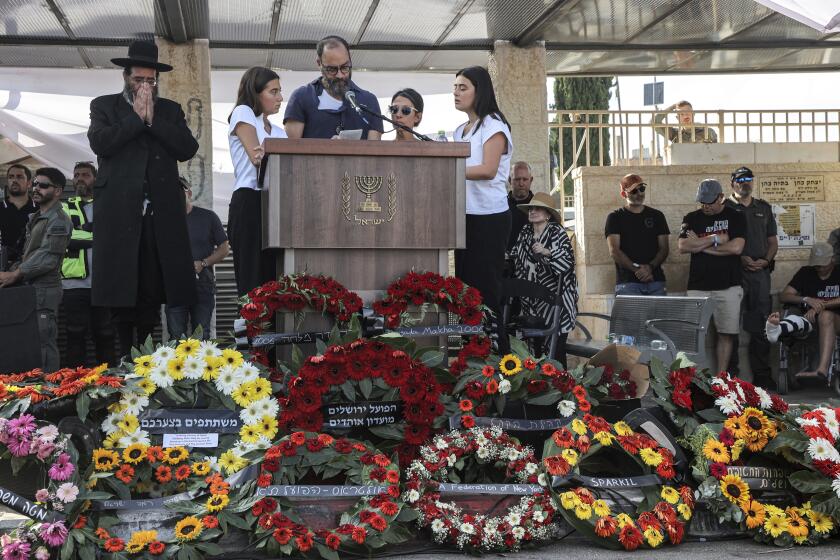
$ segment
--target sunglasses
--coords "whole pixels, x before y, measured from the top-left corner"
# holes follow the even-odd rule
[[[627,194],[632,194],[636,192],[643,193],[645,193],[647,187],[646,183],[640,183],[637,187],[631,191],[628,191]]]
[[[32,187],[42,189],[50,188],[54,188],[57,186],[55,185],[50,183],[35,181],[32,182]]]
[[[754,177],[739,177],[734,179],[735,184],[736,183],[742,183],[753,182]]]
[[[389,112],[393,115],[400,113],[404,116],[409,116],[413,112],[420,112],[414,108],[406,106],[400,106],[392,105],[388,107]]]

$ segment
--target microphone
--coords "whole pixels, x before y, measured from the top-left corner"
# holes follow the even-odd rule
[[[362,106],[358,103],[356,99],[356,95],[354,91],[348,89],[345,93],[344,97],[350,105],[357,113],[360,117],[363,122],[369,126],[371,126],[369,122],[365,117],[362,111]]]

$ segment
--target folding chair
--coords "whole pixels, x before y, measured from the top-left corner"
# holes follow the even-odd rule
[[[805,337],[789,336],[779,340],[779,369],[776,381],[779,394],[787,394],[793,384],[795,389],[795,382],[791,383],[790,359],[792,353],[798,353],[801,358],[801,367],[810,368],[812,360],[818,359],[819,348],[815,346],[819,328],[815,327],[813,331]],[[834,349],[827,374],[827,383],[836,394],[840,395],[840,335],[835,340]],[[786,317],[791,313],[787,308],[782,316]]]
[[[506,336],[507,332],[518,333],[520,338],[527,343],[533,352],[537,341],[542,341],[543,350],[547,346],[546,356],[553,357],[557,348],[562,306],[562,300],[559,293],[562,283],[558,285],[557,292],[553,292],[538,283],[526,280],[509,278],[503,280],[501,292],[502,310],[502,320],[499,326],[507,331],[500,331],[500,336]],[[510,318],[513,298],[526,298],[524,297],[540,300],[548,303],[551,307],[551,313],[547,322],[541,317],[522,315]]]

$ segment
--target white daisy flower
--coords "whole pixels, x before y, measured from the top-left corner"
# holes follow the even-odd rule
[[[205,362],[202,356],[191,355],[184,358],[183,371],[185,377],[193,380],[202,378],[205,367]]]
[[[100,427],[106,434],[110,434],[119,429],[116,424],[120,419],[116,413],[107,416],[102,422]]]
[[[507,451],[507,459],[510,461],[514,461],[520,458],[520,452],[514,448],[509,448]]]
[[[444,521],[438,518],[434,520],[431,524],[431,528],[433,532],[438,533],[445,531],[445,525]]]
[[[239,376],[238,371],[227,365],[221,368],[218,376],[215,381],[215,385],[218,390],[226,395],[231,395],[234,390],[243,382]]]
[[[511,532],[514,537],[518,540],[522,540],[525,534],[525,530],[523,527],[517,526],[513,528]]]
[[[176,356],[175,349],[165,345],[158,347],[152,355],[152,358],[156,365],[161,365],[165,367],[170,360]]]
[[[755,391],[759,398],[759,404],[761,409],[767,409],[771,408],[772,404],[772,400],[770,395],[763,389],[759,387],[755,387]]]
[[[513,526],[515,526],[519,525],[521,521],[521,517],[518,513],[514,512],[510,512],[505,518],[508,523]]]
[[[538,510],[534,512],[532,516],[535,522],[540,523],[542,523],[545,519],[545,515],[543,511],[542,510]]]
[[[838,422],[836,414],[832,411],[830,409],[826,414],[825,424],[834,439],[837,440],[840,435],[840,422]]]
[[[450,454],[447,458],[447,463],[450,467],[454,466],[457,461],[457,459],[455,455],[454,454]]]
[[[511,384],[509,380],[505,379],[499,383],[498,390],[500,394],[507,394],[511,389]]]
[[[809,441],[808,446],[808,453],[813,460],[831,460],[832,454],[837,455],[837,452],[829,441],[823,438],[814,438]]]
[[[149,379],[159,388],[164,388],[171,387],[174,382],[173,378],[169,376],[165,364],[153,367],[149,374]]]
[[[535,474],[538,470],[538,468],[537,464],[533,463],[528,463],[525,468],[525,472],[529,475]]]
[[[840,496],[840,475],[836,476],[838,477],[835,477],[831,484],[832,489],[839,498]]]
[[[487,447],[483,446],[478,448],[476,451],[476,456],[480,459],[486,459],[489,457],[490,453]]]
[[[412,489],[407,492],[406,496],[406,500],[410,503],[414,503],[418,501],[420,496],[419,492],[416,490]]]
[[[216,357],[221,356],[222,352],[218,347],[216,343],[210,340],[206,340],[201,342],[199,346],[198,353],[197,351],[198,356],[206,358],[209,357]]]
[[[719,397],[715,400],[715,405],[719,408],[721,412],[727,415],[732,414],[741,414],[741,407],[734,397],[731,393],[727,395]]]
[[[237,372],[241,384],[256,380],[259,376],[260,373],[258,368],[249,362],[245,362],[238,368]]]
[[[471,535],[475,533],[475,527],[472,525],[468,523],[462,523],[459,528],[460,531],[465,534]]]
[[[539,485],[544,487],[548,486],[548,478],[545,473],[542,473],[538,475],[538,479],[537,480]]]
[[[123,397],[120,401],[120,405],[124,406],[124,412],[135,416],[139,415],[141,411],[149,405],[149,398],[144,394],[132,393],[123,394]]]
[[[125,435],[118,440],[118,448],[126,448],[134,444],[141,444],[147,446],[151,445],[150,439],[148,433],[144,430],[138,429]]]
[[[44,426],[38,429],[36,432],[42,440],[46,440],[51,442],[57,438],[59,434],[58,428],[54,425],[50,424],[51,425]]]
[[[279,412],[279,404],[276,398],[269,396],[254,402],[253,404],[257,405],[259,412],[259,416],[265,416],[276,417]]]
[[[569,400],[563,400],[558,403],[557,408],[559,412],[562,417],[568,417],[575,413],[576,406],[574,402]]]
[[[243,424],[248,425],[253,424],[260,420],[262,416],[258,404],[259,400],[254,402],[250,403],[244,408],[240,412],[240,418]]]

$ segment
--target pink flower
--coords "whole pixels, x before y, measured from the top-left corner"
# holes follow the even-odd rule
[[[40,439],[33,440],[33,448],[30,452],[35,452],[39,460],[44,460],[50,456],[55,450],[55,446],[52,442]]]
[[[77,498],[79,490],[77,486],[70,482],[65,482],[58,487],[56,491],[56,497],[60,500],[65,503],[69,503],[73,501]]]
[[[7,425],[7,430],[10,435],[17,437],[29,437],[36,428],[35,421],[35,417],[29,414],[23,414],[17,418],[10,419]]]
[[[36,560],[49,560],[50,556],[50,553],[46,547],[40,546],[35,552],[35,556]]]
[[[68,534],[68,530],[60,520],[54,523],[45,523],[40,526],[39,534],[41,538],[48,546],[55,547],[61,546],[65,541]]]
[[[75,470],[75,466],[70,461],[70,455],[66,453],[61,453],[58,458],[58,459],[50,468],[48,472],[50,479],[57,481],[64,481],[68,480]]]
[[[38,429],[36,433],[43,439],[49,441],[53,441],[58,437],[59,433],[58,429],[55,425],[51,425],[44,426]]]
[[[13,436],[7,444],[8,448],[12,455],[19,457],[25,456],[30,453],[30,440],[26,439],[20,440]]]
[[[28,560],[31,547],[29,543],[16,540],[5,546],[2,551],[3,560]]]
[[[40,489],[35,493],[35,497],[36,501],[41,502],[46,502],[49,498],[49,491],[45,488],[41,489]]]

